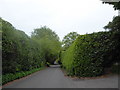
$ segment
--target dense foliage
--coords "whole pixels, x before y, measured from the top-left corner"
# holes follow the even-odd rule
[[[74,55],[75,55],[74,52],[75,43],[73,43],[66,51],[62,51],[61,54],[61,58],[62,66],[65,70],[66,68],[66,70],[68,74],[69,75],[73,75],[73,69]]]
[[[112,48],[113,48],[112,52],[111,53],[115,61],[116,60],[118,62],[120,62],[120,52],[119,54],[120,50],[120,47],[119,49],[120,45],[120,16],[117,16],[113,18],[113,21],[108,23],[108,25],[107,25],[103,28],[107,29],[112,33],[111,38],[112,43],[114,43]]]
[[[3,80],[3,84],[7,82],[23,76],[23,73],[29,72],[30,73],[40,68],[45,66],[48,62],[53,63],[58,57],[61,43],[59,42],[59,38],[56,33],[51,30],[50,29],[45,27],[41,27],[40,29],[35,29],[35,31],[33,32],[31,37],[27,36],[24,32],[16,29],[8,22],[2,19],[0,19],[2,24],[2,31],[0,31],[1,34],[2,32],[2,73],[4,77]],[[15,78],[10,77],[8,76],[11,75]],[[20,76],[17,75],[19,74]],[[26,73],[25,75],[27,75]],[[16,75],[18,76],[15,76]],[[6,77],[7,76],[9,77]]]
[[[9,22],[2,20],[2,64],[3,74],[9,73],[13,73],[23,71],[28,71],[34,68],[38,68],[41,67],[42,63],[43,63],[41,55],[41,51],[38,43],[28,37],[23,31],[17,30],[12,26]]]
[[[114,17],[113,21],[106,26],[105,27],[111,30],[107,32],[101,32],[89,34],[84,35],[80,35],[77,39],[67,50],[62,52],[61,57],[62,64],[63,66],[67,71],[70,75],[73,75],[85,77],[87,76],[88,77],[96,76],[100,75],[104,73],[105,68],[111,67],[114,63],[119,62],[120,57],[119,50],[120,52],[119,46],[120,48],[120,33],[119,24],[117,23],[116,22],[120,20],[120,18],[119,16],[115,18]]]
[[[3,75],[2,76],[2,84],[6,84],[8,82],[18,79],[31,74],[44,68],[35,68],[37,69],[33,69],[30,71],[25,71],[14,73],[16,74],[11,73]]]
[[[71,32],[66,35],[64,37],[62,41],[63,50],[64,50],[68,49],[71,45],[73,42],[74,44],[74,42],[78,36],[79,34],[76,32]]]
[[[58,57],[61,47],[61,43],[60,43],[58,35],[50,29],[46,27],[40,27],[42,28],[38,28],[33,31],[35,32],[32,32],[32,39],[36,40],[40,45],[42,47],[41,50],[43,51],[42,54],[43,52],[42,56],[44,56],[44,57],[47,63],[48,62],[52,64],[54,64],[54,61],[59,58]]]

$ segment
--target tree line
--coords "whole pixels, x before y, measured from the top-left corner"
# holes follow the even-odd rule
[[[13,80],[17,78],[19,78],[39,69],[40,68],[45,67],[47,63],[53,64],[56,59],[57,59],[59,54],[58,54],[61,48],[61,43],[58,36],[55,32],[48,28],[46,26],[35,29],[32,33],[31,36],[26,35],[23,31],[19,30],[18,30],[10,23],[6,21],[1,18],[0,19],[1,23],[2,22],[2,58],[2,69],[3,79],[3,83],[5,83],[9,81]],[[18,74],[15,76],[13,75]]]

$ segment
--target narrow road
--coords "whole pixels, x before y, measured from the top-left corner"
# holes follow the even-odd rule
[[[77,79],[73,78],[75,79],[65,76],[64,76],[63,72],[61,70],[58,65],[52,65],[52,66],[46,69],[40,71],[27,77],[13,82],[7,85],[3,86],[3,88],[118,88],[118,77],[117,75],[111,76],[105,78],[93,79],[87,80]]]

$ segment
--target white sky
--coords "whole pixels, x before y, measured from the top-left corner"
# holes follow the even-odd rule
[[[119,13],[116,11],[115,12],[112,5],[104,4],[99,0],[0,0],[0,17],[13,24],[14,27],[18,29],[23,31],[30,36],[31,32],[36,28],[40,28],[41,26],[45,26],[45,25],[57,33],[61,40],[62,40],[63,37],[70,32],[74,31],[80,33],[78,34],[83,34],[101,31],[105,30],[103,28],[108,22],[112,20],[113,16],[115,16]]]

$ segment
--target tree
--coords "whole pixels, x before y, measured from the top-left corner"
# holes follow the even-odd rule
[[[25,34],[24,32],[16,29],[8,22],[2,19],[1,18],[2,24],[2,67],[3,65],[2,70],[3,73],[2,74],[14,73],[24,71],[29,71],[33,69],[41,67],[43,65],[45,61],[44,57],[41,56],[43,56],[41,50],[42,50],[39,43]]]
[[[117,16],[113,18],[113,21],[108,23],[109,24],[105,26],[104,29],[109,29],[111,31],[120,31],[120,16]]]
[[[59,38],[57,34],[49,28],[45,26],[43,26],[43,27],[35,29],[34,32],[33,31],[31,37],[39,38],[40,39],[45,37],[51,39],[55,38],[54,39],[54,40],[59,41]]]
[[[119,50],[120,44],[120,16],[117,16],[113,18],[113,21],[108,23],[104,28],[110,30],[111,34],[112,32],[111,39],[111,44],[113,47],[114,48],[111,53],[112,53],[113,57],[115,61],[119,62],[120,56],[120,52],[119,54],[120,48]]]
[[[58,35],[50,29],[45,26],[44,27],[38,28],[33,31],[35,32],[32,32],[32,36],[31,34],[32,39],[36,40],[39,44],[42,49],[41,49],[44,55],[43,55],[45,58],[46,62],[48,62],[52,64],[53,64],[56,59],[58,58],[60,49],[61,49],[61,43],[60,43]]]
[[[109,29],[112,34],[111,39],[111,45],[113,46],[114,50],[112,50],[113,55],[111,56],[113,56],[115,61],[119,62],[120,56],[120,52],[119,54],[120,48],[119,50],[120,44],[120,16],[117,16],[113,18],[113,21],[108,23],[109,24],[104,27],[105,29]],[[120,1],[118,2],[107,2],[103,1],[103,3],[106,3],[114,6],[112,7],[116,10],[120,10]]]
[[[102,3],[113,5],[113,8],[116,10],[120,10],[120,1],[118,2],[108,2],[101,0],[104,2]]]
[[[71,32],[69,33],[64,37],[62,41],[63,49],[65,50],[69,47],[70,47],[71,44],[75,41],[79,34],[76,33],[78,32]]]

